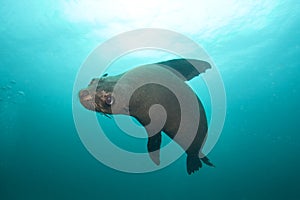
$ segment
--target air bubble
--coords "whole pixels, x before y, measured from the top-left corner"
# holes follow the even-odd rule
[[[16,81],[15,80],[11,80],[10,83],[12,84],[16,84]]]
[[[18,91],[18,94],[24,96],[25,96],[25,93],[22,91]]]

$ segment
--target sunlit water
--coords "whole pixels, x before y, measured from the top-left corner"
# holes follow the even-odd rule
[[[300,17],[299,13],[300,5],[298,1],[228,1],[213,1],[209,3],[202,1],[163,1],[139,3],[135,2],[83,1],[0,1],[0,74],[0,199],[244,199],[299,199],[300,162],[299,157],[299,93]],[[225,85],[227,96],[227,113],[225,125],[221,137],[209,156],[217,168],[204,167],[195,174],[188,176],[185,170],[185,155],[163,170],[145,174],[128,174],[108,168],[92,157],[80,141],[73,121],[72,110],[72,91],[77,72],[89,53],[102,42],[117,34],[137,28],[165,28],[185,34],[203,46],[219,68]],[[134,151],[145,151],[147,141],[127,143],[120,139],[115,142],[121,147]],[[166,59],[167,57],[144,53],[137,57],[139,63],[155,62]],[[138,62],[129,57],[118,64],[130,67]],[[112,134],[118,134],[118,130],[110,120],[102,116],[98,117],[107,123],[111,123]],[[206,108],[210,114],[209,97],[201,96]]]

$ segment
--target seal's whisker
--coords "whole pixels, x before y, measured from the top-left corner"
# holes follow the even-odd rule
[[[105,113],[102,114],[110,119],[111,119],[113,118],[109,115]]]

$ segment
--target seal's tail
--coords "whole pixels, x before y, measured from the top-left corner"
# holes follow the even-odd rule
[[[203,162],[207,165],[213,167],[215,167],[206,156],[205,156],[201,158],[198,157],[198,155],[188,155],[187,158],[187,171],[189,175],[195,172],[196,171],[198,171],[202,166],[202,162]]]

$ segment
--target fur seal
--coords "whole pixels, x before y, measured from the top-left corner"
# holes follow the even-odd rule
[[[205,141],[207,135],[208,127],[206,115],[204,108],[200,100],[190,87],[185,83],[211,67],[208,62],[194,59],[175,59],[162,62],[140,66],[121,74],[114,76],[109,76],[105,74],[100,78],[94,78],[86,88],[79,91],[79,98],[81,103],[86,109],[104,114],[109,117],[110,114],[123,114],[133,116],[145,127],[148,137],[147,149],[153,162],[159,165],[160,163],[159,155],[161,143],[161,132],[163,132],[181,146],[185,151],[187,155],[187,161],[186,163],[188,175],[198,170],[202,167],[202,162],[210,166],[214,166],[206,156],[201,153],[201,149]],[[153,105],[159,105],[163,108],[166,115],[153,111]],[[144,83],[145,77],[156,79],[156,80],[139,86],[140,82]],[[185,104],[183,109],[179,102],[178,97],[184,99]],[[156,84],[157,80],[167,83],[170,87],[160,84]],[[178,91],[177,95],[169,88],[174,88]],[[183,112],[188,113],[188,116],[182,117]],[[127,91],[133,91],[130,95]],[[196,127],[193,132],[192,126]]]

